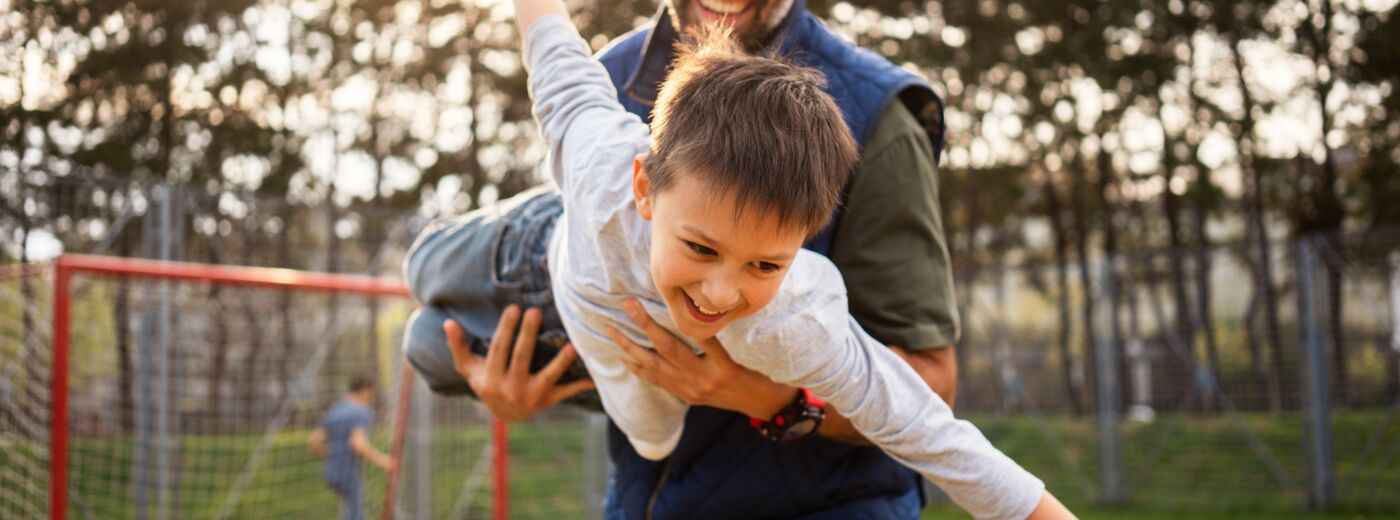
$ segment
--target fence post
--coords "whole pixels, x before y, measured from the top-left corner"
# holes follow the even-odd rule
[[[1321,323],[1316,303],[1316,294],[1326,294],[1327,277],[1316,274],[1317,250],[1321,237],[1314,235],[1300,238],[1297,245],[1298,311],[1301,380],[1304,386],[1300,399],[1305,428],[1304,449],[1308,462],[1308,505],[1315,509],[1330,507],[1335,503],[1335,476],[1333,460],[1330,415],[1330,398],[1324,335],[1325,324]]]
[[[50,445],[49,518],[55,520],[64,520],[66,516],[66,497],[68,470],[68,410],[70,335],[70,282],[72,274],[61,257],[55,263],[54,273],[52,338],[53,346],[51,376]]]
[[[498,418],[492,418],[492,435],[494,446],[493,461],[493,520],[507,520],[509,516],[509,481],[508,476],[509,460],[508,456],[509,428],[506,422]]]
[[[171,377],[171,349],[173,330],[173,314],[171,283],[163,279],[160,283],[160,305],[156,329],[158,338],[156,342],[154,405],[157,486],[156,491],[156,516],[158,520],[167,520],[172,502],[171,495],[172,437]],[[173,202],[175,190],[170,183],[163,183],[160,187],[160,258],[165,261],[173,261],[175,250],[175,220]]]
[[[607,455],[607,417],[601,413],[586,412],[583,417],[584,431],[584,479],[583,486],[584,512],[583,519],[594,520],[603,519],[602,503],[605,497],[607,481],[611,470],[611,463]]]
[[[433,396],[425,384],[419,383],[413,389],[415,402],[420,404],[410,409],[413,427],[411,432],[412,452],[410,467],[415,468],[414,480],[415,500],[415,518],[429,517],[433,511],[433,490],[436,485],[434,477],[433,438],[435,434],[432,407]]]
[[[1120,421],[1120,401],[1121,393],[1118,369],[1118,348],[1116,341],[1122,336],[1119,329],[1115,262],[1111,255],[1106,257],[1102,272],[1102,294],[1107,297],[1107,305],[1100,306],[1100,315],[1106,326],[1099,328],[1110,332],[1099,336],[1099,340],[1095,342],[1097,415],[1100,476],[1100,502],[1109,505],[1121,504],[1125,501],[1123,481]]]
[[[134,443],[132,460],[133,504],[132,517],[138,520],[147,520],[151,517],[150,488],[154,467],[152,449],[153,430],[151,413],[153,388],[154,344],[153,334],[157,317],[151,304],[140,305],[140,319],[137,331],[137,344],[133,369]],[[142,219],[142,258],[158,258],[157,242],[160,238],[159,217],[160,212],[156,207],[159,191],[153,186],[147,185],[142,189],[147,208]],[[150,296],[150,283],[143,281],[138,291],[144,299]]]

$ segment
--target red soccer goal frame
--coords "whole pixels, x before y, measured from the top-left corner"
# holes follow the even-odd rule
[[[401,282],[367,276],[327,273],[274,268],[220,265],[102,256],[64,254],[53,261],[53,311],[52,324],[53,354],[51,380],[51,394],[49,484],[50,518],[56,520],[66,519],[66,496],[68,469],[68,383],[70,340],[70,285],[73,276],[78,273],[103,275],[218,283],[280,289],[350,293],[373,296],[410,297],[408,290]],[[492,426],[493,448],[493,516],[498,520],[508,519],[508,428],[503,421],[495,419]],[[400,406],[399,416],[395,420],[393,447],[395,458],[402,447],[406,406]],[[382,518],[392,518],[392,502],[399,475],[396,467],[388,479],[390,487]],[[404,389],[411,387],[412,368],[405,367]],[[405,400],[409,392],[400,392]]]

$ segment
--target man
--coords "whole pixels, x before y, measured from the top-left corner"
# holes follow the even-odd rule
[[[310,451],[325,460],[323,475],[327,483],[341,500],[341,520],[360,520],[364,519],[363,489],[361,480],[359,459],[363,458],[386,471],[391,469],[393,463],[391,457],[377,450],[369,441],[368,435],[373,423],[373,404],[376,389],[372,380],[366,377],[356,377],[351,381],[348,394],[330,409],[318,427],[313,430],[308,441]]]
[[[600,54],[625,108],[646,120],[672,56],[674,43],[683,29],[704,22],[728,23],[750,51],[775,50],[822,71],[854,137],[861,146],[862,159],[845,195],[845,209],[806,247],[830,257],[841,271],[850,293],[851,312],[866,331],[897,350],[935,391],[951,404],[955,398],[956,362],[952,346],[958,334],[949,263],[938,211],[935,168],[942,137],[941,103],[925,83],[873,54],[855,49],[834,36],[806,11],[802,0],[676,0],[662,8],[652,23],[618,39]],[[693,404],[680,445],[666,461],[652,462],[639,456],[616,427],[610,427],[610,453],[615,464],[606,504],[608,518],[689,517],[917,518],[923,502],[919,477],[872,447],[843,419],[828,409],[814,436],[792,441],[771,441],[754,428],[803,402],[803,391],[774,383],[719,356],[696,357],[686,349],[660,349],[668,338],[652,337],[659,349],[635,368],[643,378]],[[473,356],[459,357],[456,367],[476,395],[501,418],[518,421],[586,389],[586,384],[554,385],[575,356],[567,346],[535,377]],[[512,357],[536,368],[545,360],[531,359],[541,314],[527,311]],[[512,309],[505,311],[489,352],[504,351],[522,316]],[[448,321],[445,333],[457,352],[466,352],[461,326]]]

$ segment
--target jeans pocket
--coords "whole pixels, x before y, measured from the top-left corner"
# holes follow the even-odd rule
[[[502,215],[492,249],[492,283],[504,298],[531,306],[541,306],[551,303],[549,274],[547,264],[548,247],[551,233],[562,212],[562,205],[556,192],[542,190]]]

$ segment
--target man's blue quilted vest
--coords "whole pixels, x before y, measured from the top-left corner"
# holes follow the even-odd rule
[[[644,518],[650,509],[654,518],[916,518],[923,501],[919,476],[874,448],[854,446],[815,436],[788,443],[775,443],[760,437],[742,414],[706,407],[691,407],[682,438],[671,458],[653,462],[640,457],[617,427],[609,423],[609,452],[615,465],[605,505],[607,519]],[[797,0],[770,42],[783,57],[824,72],[828,82],[827,92],[834,98],[855,138],[863,147],[888,104],[898,98],[928,129],[936,159],[943,144],[942,103],[925,82],[873,53],[852,46],[831,33],[806,10],[805,0]],[[675,31],[665,7],[652,23],[621,37],[601,52],[599,59],[610,74],[624,108],[649,122],[652,105],[673,54]],[[840,210],[829,225],[804,247],[827,256]]]

